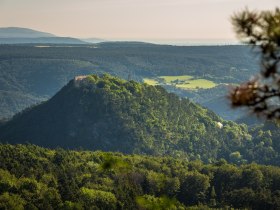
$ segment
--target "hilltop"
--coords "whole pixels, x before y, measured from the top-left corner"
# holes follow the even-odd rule
[[[0,138],[3,142],[16,143],[22,143],[27,142],[51,148],[59,147],[75,149],[80,148],[93,150],[114,151],[143,154],[181,156],[193,159],[201,159],[207,162],[222,157],[228,159],[231,153],[241,149],[251,137],[245,125],[241,126],[229,121],[224,121],[212,112],[205,109],[187,99],[182,99],[159,86],[152,86],[131,81],[127,81],[108,75],[99,76],[91,75],[78,77],[72,80],[53,97],[49,100],[41,104],[28,109],[15,116],[0,128]]]

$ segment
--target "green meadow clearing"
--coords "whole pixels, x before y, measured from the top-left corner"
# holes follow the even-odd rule
[[[192,76],[188,75],[184,75],[180,76],[163,76],[152,78],[146,78],[144,79],[144,83],[146,83],[150,85],[172,85],[178,88],[185,89],[207,89],[212,88],[218,85],[218,84],[212,81],[204,79],[197,79]]]
[[[159,85],[158,81],[154,80],[156,79],[145,78],[143,79],[144,83],[145,83],[149,85],[154,85],[152,86]]]
[[[171,83],[177,80],[182,81],[187,81],[194,78],[192,77],[194,76],[185,75],[181,75],[183,76],[161,76],[158,78],[164,79],[166,83]]]

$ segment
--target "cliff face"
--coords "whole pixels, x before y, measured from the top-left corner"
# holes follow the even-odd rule
[[[81,84],[84,84],[88,81],[86,80],[87,76],[85,75],[81,75],[83,76],[76,76],[74,79],[74,84],[76,88],[77,86],[77,88],[81,86]]]

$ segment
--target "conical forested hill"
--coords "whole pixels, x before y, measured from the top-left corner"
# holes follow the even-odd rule
[[[228,159],[230,153],[241,150],[251,137],[248,133],[246,127],[238,125],[232,122],[223,121],[213,113],[185,99],[180,98],[174,94],[167,93],[162,87],[143,84],[132,81],[126,81],[107,75],[100,76],[92,75],[91,76],[77,77],[60,90],[55,96],[46,102],[28,109],[14,117],[0,128],[0,138],[2,142],[17,143],[23,143],[27,142],[47,147],[80,148],[92,150],[117,151],[128,153],[181,156],[192,159],[198,158],[207,161],[223,157]]]

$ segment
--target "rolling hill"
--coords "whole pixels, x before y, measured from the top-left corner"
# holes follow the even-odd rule
[[[222,158],[237,164],[254,162],[266,164],[280,165],[279,143],[277,130],[273,126],[267,127],[255,127],[249,130],[246,125],[223,120],[214,113],[187,99],[181,98],[159,86],[152,86],[131,81],[123,80],[106,74],[101,76],[95,75],[76,77],[60,90],[57,94],[47,101],[27,109],[13,117],[10,121],[2,122],[0,129],[0,143],[30,143],[50,148],[63,147],[61,148],[111,151],[122,152],[128,154],[166,155],[194,160],[198,159],[207,162],[212,162]],[[275,132],[276,139],[270,134]]]
[[[42,47],[38,47],[37,44],[21,45],[0,45],[0,90],[5,92],[5,98],[0,92],[0,98],[5,99],[4,104],[12,103],[11,106],[2,107],[0,103],[0,118],[9,117],[25,108],[46,98],[50,98],[70,80],[77,75],[108,73],[125,79],[129,78],[141,82],[145,78],[149,78],[167,76],[174,76],[189,75],[195,78],[203,79],[211,81],[217,84],[226,83],[239,83],[251,77],[258,69],[258,63],[247,46],[209,46],[183,47],[156,45],[144,43],[123,42],[94,44],[92,45],[78,45],[74,46],[70,45],[55,45]],[[215,99],[227,96],[227,88],[220,86],[205,90],[187,90],[169,87],[164,87],[169,91],[173,92],[183,97],[187,97],[196,102],[208,106],[208,100],[213,100],[215,109],[212,110],[225,119],[233,120],[241,116],[238,114],[234,114],[230,111],[225,113],[223,108],[221,103],[215,103]],[[26,103],[14,96],[21,92],[22,97],[26,97]],[[30,101],[30,94],[35,100]]]
[[[28,109],[15,116],[0,128],[0,138],[3,142],[16,143],[30,142],[42,146],[53,148],[57,147],[70,148],[81,148],[93,150],[114,151],[143,154],[182,156],[193,159],[201,159],[207,162],[222,157],[229,159],[231,153],[241,149],[251,137],[247,130],[245,125],[240,126],[232,122],[224,121],[213,113],[186,99],[182,99],[174,94],[168,93],[160,86],[152,86],[131,81],[122,80],[108,75],[99,76],[93,75],[91,76],[77,77],[71,81],[49,100],[41,104]]]

